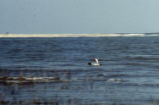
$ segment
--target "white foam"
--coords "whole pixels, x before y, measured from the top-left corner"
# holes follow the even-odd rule
[[[113,82],[118,83],[124,82],[123,81],[123,79],[117,78],[110,78],[106,81],[108,82],[115,83]]]

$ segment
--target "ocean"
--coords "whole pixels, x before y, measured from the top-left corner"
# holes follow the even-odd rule
[[[149,35],[140,37],[136,35],[130,37],[126,36],[104,37],[60,37],[40,38],[36,37],[32,38],[0,38],[0,104],[9,105],[158,105],[159,103],[159,36],[153,36]],[[86,64],[95,58],[98,58],[101,66],[87,66]],[[34,81],[25,82],[25,78],[32,78]],[[15,77],[21,78],[23,79],[15,79]],[[54,80],[49,78],[57,78]]]

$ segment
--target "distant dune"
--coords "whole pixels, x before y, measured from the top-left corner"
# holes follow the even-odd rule
[[[133,37],[137,36],[142,37],[146,35],[144,34],[0,34],[0,37],[5,37],[3,38],[8,37],[13,38],[20,37],[24,38],[31,37]]]

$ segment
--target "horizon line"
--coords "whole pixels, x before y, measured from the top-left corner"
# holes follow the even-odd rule
[[[143,37],[148,35],[146,34],[159,34],[159,33],[126,33],[128,34],[124,33],[105,33],[99,34],[101,33],[87,34],[70,34],[72,33],[68,34],[12,34],[9,33],[5,34],[0,34],[0,38],[24,38],[35,37],[39,37],[43,38],[47,37],[45,38],[50,37]],[[149,35],[152,36],[159,36],[159,35]]]

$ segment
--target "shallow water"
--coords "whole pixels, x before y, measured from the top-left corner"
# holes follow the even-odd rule
[[[0,104],[6,104],[11,105],[15,104],[34,105],[38,104],[45,105],[122,105],[146,105],[159,104],[159,67],[158,63],[159,59],[159,37],[99,37],[93,38],[85,37],[73,38],[68,38],[1,38],[0,41],[0,76],[4,76],[15,77],[19,76],[30,77],[59,77],[61,81],[47,82],[36,82],[29,84],[4,83],[0,83]],[[86,66],[86,63],[90,61],[95,57],[98,58],[102,66],[90,67],[92,66]]]

